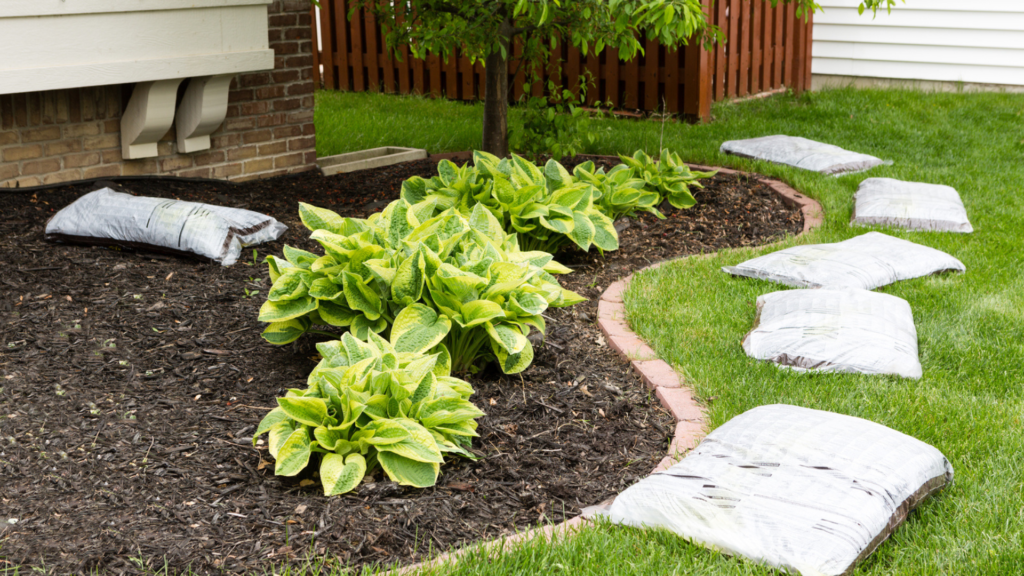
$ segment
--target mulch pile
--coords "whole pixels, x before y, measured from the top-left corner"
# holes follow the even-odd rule
[[[265,267],[241,262],[229,268],[192,259],[47,243],[43,238],[44,223],[53,213],[93,188],[82,184],[33,193],[0,191],[0,568],[45,568],[46,573],[137,573],[169,567],[171,574],[189,568],[198,573],[255,570],[304,561],[310,549],[344,566],[418,561],[435,552],[547,522],[559,522],[611,496],[648,474],[664,455],[674,424],[626,365],[606,345],[596,325],[596,298],[611,282],[652,262],[683,255],[768,242],[801,230],[801,213],[784,205],[765,185],[739,176],[717,176],[696,194],[699,204],[688,211],[666,210],[666,221],[643,216],[621,231],[621,250],[604,256],[568,251],[557,257],[576,272],[560,278],[564,286],[593,299],[573,308],[549,311],[549,332],[531,367],[521,375],[505,376],[492,369],[470,378],[478,393],[472,398],[488,415],[480,420],[479,461],[450,460],[434,488],[420,490],[397,486],[379,472],[350,495],[326,499],[310,477],[277,478],[265,447],[253,448],[250,437],[261,417],[289,387],[302,387],[317,358],[312,336],[283,348],[261,340],[258,309],[270,287]],[[162,180],[118,181],[136,194],[237,206],[270,214],[290,227],[281,241],[256,247],[259,256],[281,253],[282,243],[318,250],[297,218],[297,200],[328,207],[346,216],[364,217],[396,198],[402,181],[412,175],[433,176],[436,163],[427,160],[331,177],[313,173],[240,184]]]

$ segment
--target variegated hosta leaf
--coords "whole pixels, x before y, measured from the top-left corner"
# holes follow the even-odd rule
[[[426,264],[422,250],[417,250],[414,254],[408,257],[399,267],[391,285],[391,290],[394,301],[401,305],[408,306],[420,300],[425,282],[425,270]]]
[[[325,454],[321,462],[320,473],[325,495],[329,496],[346,493],[357,487],[364,477],[367,469],[366,461],[363,456],[357,453],[345,455],[333,454]]]
[[[499,304],[489,300],[475,300],[462,305],[460,317],[457,320],[463,329],[470,328],[484,323],[496,318],[504,318],[505,312]]]
[[[595,228],[593,222],[586,215],[581,212],[573,212],[574,226],[572,231],[568,236],[582,249],[587,252],[590,246],[593,242],[595,235]]]
[[[521,372],[527,368],[531,364],[534,357],[534,351],[532,345],[524,337],[525,345],[518,353],[510,353],[494,339],[490,341],[492,349],[504,374],[513,374]]]
[[[414,304],[403,309],[396,317],[392,327],[390,342],[397,352],[408,352],[423,353],[440,343],[448,333],[451,328],[451,321],[445,316],[439,316],[433,309],[421,304]]]
[[[286,245],[283,248],[284,257],[292,264],[303,269],[309,269],[314,261],[320,258],[318,255],[302,250]]]
[[[293,342],[303,335],[309,328],[311,323],[305,318],[295,318],[293,319],[270,323],[261,335],[267,342],[277,345],[284,345]]]
[[[326,402],[321,398],[298,397],[300,398],[278,398],[279,407],[286,413],[288,417],[302,424],[315,427],[323,425],[329,419]]]
[[[440,467],[438,463],[426,463],[413,460],[392,452],[378,452],[378,460],[386,474],[394,481],[402,485],[423,488],[433,486],[436,482]]]
[[[523,350],[529,343],[526,337],[517,328],[504,324],[495,325],[494,323],[488,322],[483,325],[491,339],[492,343],[509,354],[515,354]]]
[[[291,433],[280,446],[275,457],[276,461],[275,474],[281,476],[295,476],[306,467],[312,452],[308,430],[301,425]]]
[[[375,320],[380,317],[382,310],[382,303],[377,293],[371,288],[366,283],[363,279],[355,274],[347,271],[343,273],[343,288],[346,299],[350,308],[362,312],[368,320]]]
[[[587,215],[594,228],[593,244],[603,251],[612,251],[619,249],[619,240],[612,220],[605,215],[597,211],[592,211]],[[554,272],[546,269],[549,272]]]
[[[279,322],[296,318],[303,316],[318,308],[318,301],[310,297],[303,297],[298,299],[285,301],[276,302],[268,300],[261,307],[258,320],[262,322]]]
[[[321,301],[317,311],[326,324],[333,326],[342,327],[350,326],[359,313],[352,311],[347,305],[337,304],[331,301]]]
[[[253,445],[255,446],[259,436],[265,433],[278,424],[288,420],[288,417],[284,410],[279,407],[270,411],[261,421],[256,431],[253,435],[252,440]]]
[[[268,299],[275,302],[282,301],[294,300],[304,297],[308,292],[308,287],[307,283],[310,279],[310,273],[304,270],[298,269],[293,269],[285,272],[275,281],[268,295]]]
[[[344,219],[335,212],[300,202],[299,205],[299,212],[300,218],[303,223],[310,231],[314,231],[323,229],[334,233],[341,234],[345,226]]]

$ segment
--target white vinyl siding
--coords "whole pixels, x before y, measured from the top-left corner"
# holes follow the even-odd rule
[[[874,19],[869,11],[859,16],[856,9],[861,0],[818,0],[824,10],[814,16],[812,73],[822,75],[1014,85],[1024,85],[1024,0],[908,0],[895,6],[890,14],[881,11]]]

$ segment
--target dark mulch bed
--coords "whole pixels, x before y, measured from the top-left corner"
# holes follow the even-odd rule
[[[582,507],[606,499],[647,474],[664,455],[673,423],[623,362],[607,347],[596,326],[596,300],[569,309],[551,310],[547,343],[539,347],[534,365],[520,376],[506,377],[489,370],[473,379],[477,404],[489,414],[480,421],[479,462],[455,460],[444,466],[438,487],[424,490],[401,488],[378,475],[351,495],[328,499],[309,480],[275,478],[265,450],[249,444],[256,423],[287,387],[302,387],[316,357],[313,338],[280,348],[263,343],[256,317],[262,298],[244,298],[244,289],[268,291],[266,269],[241,263],[229,268],[177,257],[48,244],[41,237],[48,216],[91,188],[70,186],[44,192],[0,194],[0,565],[45,566],[48,572],[138,573],[137,559],[155,569],[233,572],[302,560],[309,547],[353,565],[422,560],[426,553],[576,515]],[[699,206],[684,212],[668,210],[668,219],[640,218],[621,233],[622,249],[605,257],[569,251],[558,258],[577,272],[561,278],[565,286],[595,299],[609,283],[649,263],[681,255],[768,242],[801,230],[801,214],[784,206],[765,185],[740,177],[723,175],[698,194]],[[435,163],[423,161],[327,178],[311,173],[238,185],[163,180],[121,181],[134,193],[246,207],[271,214],[291,227],[281,241],[258,247],[259,254],[280,254],[282,243],[311,247],[298,218],[296,200],[328,207],[348,216],[364,216],[396,197],[402,180],[414,174],[433,175]]]

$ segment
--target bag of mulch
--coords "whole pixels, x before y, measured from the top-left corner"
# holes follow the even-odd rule
[[[965,208],[957,191],[949,186],[902,181],[886,178],[871,178],[863,181],[854,197],[855,203],[851,224],[860,225],[887,225],[912,230],[973,233]]]
[[[852,152],[836,146],[798,137],[774,135],[752,139],[728,141],[722,144],[720,148],[721,152],[748,158],[770,161],[824,174],[837,175],[865,171],[877,166],[891,163],[869,155]]]
[[[46,225],[45,236],[46,240],[99,245],[113,245],[130,248],[143,248],[160,252],[199,255],[229,266],[236,262],[243,247],[277,239],[288,228],[272,217],[248,210],[167,199],[134,196],[105,187],[83,196],[54,215]]]
[[[891,295],[856,289],[835,290],[820,289],[775,292],[758,297],[753,328],[743,339],[742,346],[747,355],[758,360],[767,360],[789,368],[822,372],[839,372],[869,374],[892,374],[917,380],[923,375],[918,353],[918,341],[910,305],[903,299]]]
[[[926,443],[876,423],[849,416],[787,405],[768,405],[749,410],[716,429],[675,466],[652,475],[624,491],[610,505],[584,510],[586,517],[605,517],[616,523],[640,527],[666,528],[693,543],[806,576],[835,576],[849,574],[901,525],[921,501],[952,483],[953,469],[941,452]]]
[[[858,288],[870,290],[899,281],[950,271],[963,272],[967,269],[958,259],[938,250],[876,232],[870,232],[839,243],[796,246],[755,258],[734,266],[722,267],[723,271],[733,275],[767,280],[795,287],[812,288]]]

